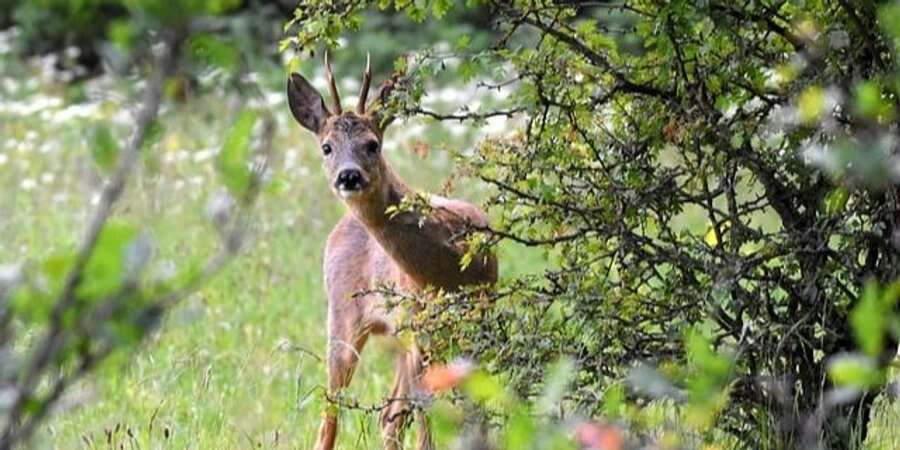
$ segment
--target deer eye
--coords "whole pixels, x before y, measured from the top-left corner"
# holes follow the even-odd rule
[[[330,144],[326,143],[324,144],[323,144],[321,148],[322,148],[323,154],[327,156],[328,155],[332,153],[332,148]]]
[[[374,141],[370,141],[364,145],[366,152],[370,154],[374,154],[378,153],[379,147],[379,146],[378,142]]]

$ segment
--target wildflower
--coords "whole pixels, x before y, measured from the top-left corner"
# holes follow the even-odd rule
[[[460,384],[471,374],[475,367],[473,363],[467,360],[458,360],[446,365],[432,365],[426,371],[422,379],[423,385],[431,392],[439,392],[454,388]]]

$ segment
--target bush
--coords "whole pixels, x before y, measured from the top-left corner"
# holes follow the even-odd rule
[[[724,431],[748,447],[789,448],[814,433],[828,447],[845,448],[865,433],[869,409],[878,391],[862,377],[840,375],[882,370],[895,354],[899,335],[894,296],[866,286],[886,285],[900,276],[900,197],[896,130],[900,84],[897,69],[900,5],[842,2],[731,3],[714,1],[616,2],[472,1],[498,19],[499,39],[479,48],[462,40],[450,54],[427,49],[397,65],[410,73],[407,93],[396,98],[398,109],[418,114],[427,78],[453,67],[464,81],[514,86],[504,109],[428,115],[441,119],[482,121],[491,116],[518,116],[521,125],[512,132],[486,140],[472,152],[459,152],[462,169],[494,187],[487,201],[496,216],[491,229],[473,230],[473,252],[505,240],[540,248],[553,255],[557,267],[542,274],[507,281],[486,303],[465,295],[420,299],[421,312],[409,320],[424,348],[438,359],[465,354],[504,376],[525,398],[534,396],[546,363],[568,354],[578,366],[571,401],[588,415],[604,412],[596,400],[641,361],[677,374],[690,394],[715,399],[693,426],[701,432]],[[361,13],[373,4],[405,11],[414,20],[441,19],[453,2],[341,2],[309,1],[299,8],[295,45],[302,50],[362,27]],[[813,424],[807,418],[820,408],[830,387],[850,382],[862,395],[832,406],[838,411]],[[854,350],[858,343],[864,351],[856,359],[828,358]],[[676,369],[693,366],[701,378]]]

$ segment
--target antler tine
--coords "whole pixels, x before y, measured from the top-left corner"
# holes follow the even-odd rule
[[[356,110],[357,114],[361,115],[365,114],[366,103],[369,89],[370,87],[372,75],[371,74],[370,54],[367,51],[367,58],[366,67],[363,76],[362,84],[358,102]]]
[[[326,82],[327,81],[335,110],[335,114],[339,115],[342,114],[341,102],[330,63],[328,51],[326,49],[324,57]]]

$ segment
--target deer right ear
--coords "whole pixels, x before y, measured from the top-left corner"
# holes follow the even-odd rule
[[[290,109],[297,122],[304,127],[314,133],[318,133],[324,124],[330,113],[326,107],[321,96],[304,77],[296,73],[291,73],[287,83],[287,96]]]

